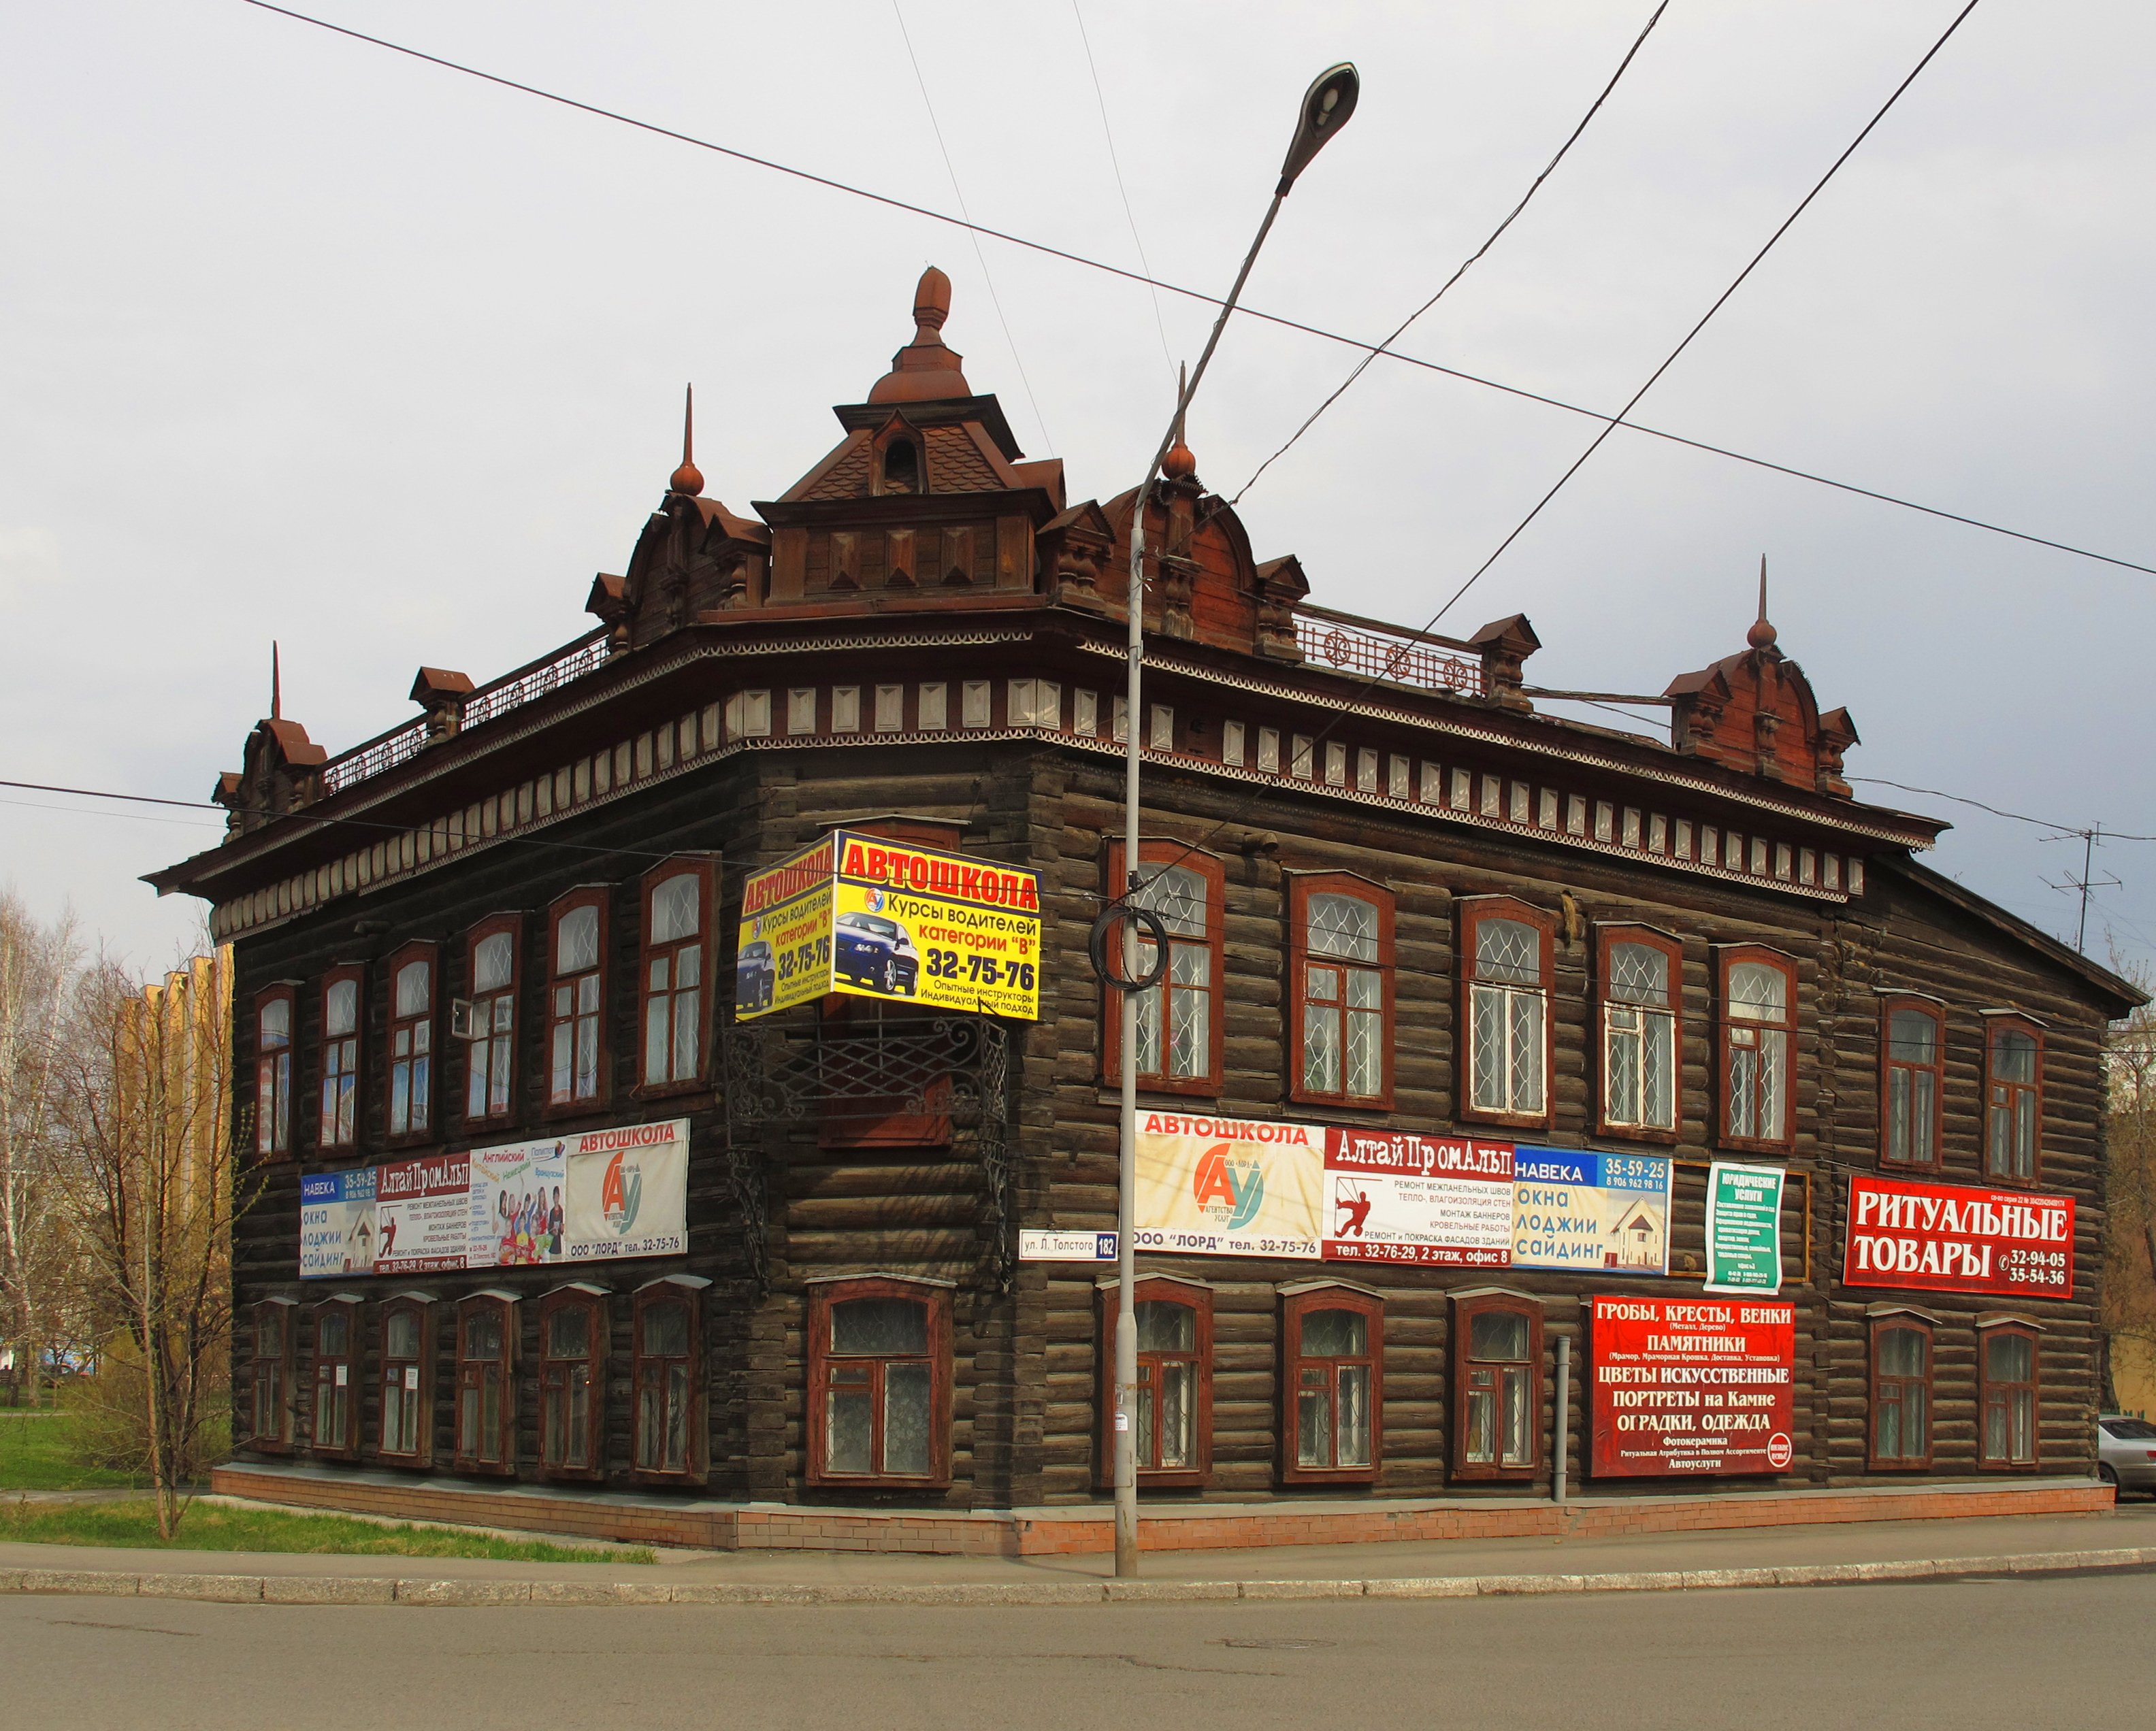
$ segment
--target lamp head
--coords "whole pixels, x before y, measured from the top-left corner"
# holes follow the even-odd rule
[[[1284,197],[1323,146],[1343,127],[1354,109],[1359,95],[1359,77],[1353,63],[1342,63],[1326,71],[1311,85],[1302,101],[1298,125],[1284,161],[1276,197]]]

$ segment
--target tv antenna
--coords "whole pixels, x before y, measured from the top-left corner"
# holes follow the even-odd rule
[[[2101,843],[2102,833],[2100,823],[2091,827],[2042,839],[2054,841],[2078,837],[2084,841],[2084,868],[2078,879],[2069,873],[2059,881],[2041,879],[2048,887],[2062,893],[2078,892],[2080,904],[2075,948],[2077,952],[2086,955],[2086,928],[2092,891],[2102,887],[2123,887],[2123,881],[2110,874],[2099,880],[2092,876],[2093,848]]]

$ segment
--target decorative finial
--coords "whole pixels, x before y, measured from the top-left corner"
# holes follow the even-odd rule
[[[270,720],[281,720],[281,680],[279,643],[273,639],[272,698]]]
[[[971,397],[972,392],[963,376],[962,357],[947,346],[939,333],[951,310],[952,284],[946,273],[930,265],[918,279],[912,306],[916,328],[911,343],[894,355],[891,371],[871,388],[866,401],[875,404],[952,400]]]
[[[1773,647],[1777,642],[1778,633],[1767,616],[1767,557],[1763,554],[1760,565],[1758,610],[1757,619],[1748,633],[1748,642],[1754,650],[1763,650]]]
[[[1178,366],[1178,405],[1171,445],[1163,459],[1162,472],[1169,479],[1181,481],[1195,474],[1195,458],[1185,442],[1183,405],[1188,389],[1185,382],[1187,368]]]
[[[704,478],[693,462],[693,384],[685,387],[683,456],[681,463],[670,479],[669,486],[672,492],[690,496],[701,494],[704,485]]]
[[[949,314],[952,286],[947,274],[932,264],[925,269],[917,284],[913,310],[917,326],[930,331],[940,330]]]

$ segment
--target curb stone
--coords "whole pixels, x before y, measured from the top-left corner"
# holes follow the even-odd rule
[[[118,1596],[290,1606],[382,1605],[447,1607],[645,1606],[653,1605],[744,1606],[887,1605],[976,1606],[1156,1602],[1281,1601],[1345,1598],[1446,1599],[1790,1586],[2156,1569],[2156,1547],[2010,1555],[1678,1571],[1620,1571],[1594,1574],[1229,1581],[1122,1580],[812,1585],[775,1584],[392,1579],[382,1577],[226,1575],[0,1568],[0,1594]]]

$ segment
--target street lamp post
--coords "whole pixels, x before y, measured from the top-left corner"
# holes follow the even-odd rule
[[[1355,67],[1344,63],[1323,73],[1306,91],[1276,189],[1194,371],[1179,392],[1174,415],[1134,495],[1127,597],[1127,627],[1124,853],[1126,881],[1116,902],[1127,909],[1142,888],[1138,871],[1144,592],[1145,515],[1153,481],[1209,363],[1260,250],[1296,178],[1352,114],[1360,91]],[[1137,991],[1126,984],[1121,990],[1121,1133],[1117,1225],[1117,1314],[1114,1344],[1113,1481],[1115,1508],[1115,1574],[1121,1578],[1137,1574],[1138,1537],[1136,1483],[1137,1334],[1134,1290],[1137,1043]],[[1122,919],[1122,981],[1140,979],[1140,942],[1136,919]],[[1165,1039],[1169,1011],[1163,983],[1161,1025]]]

